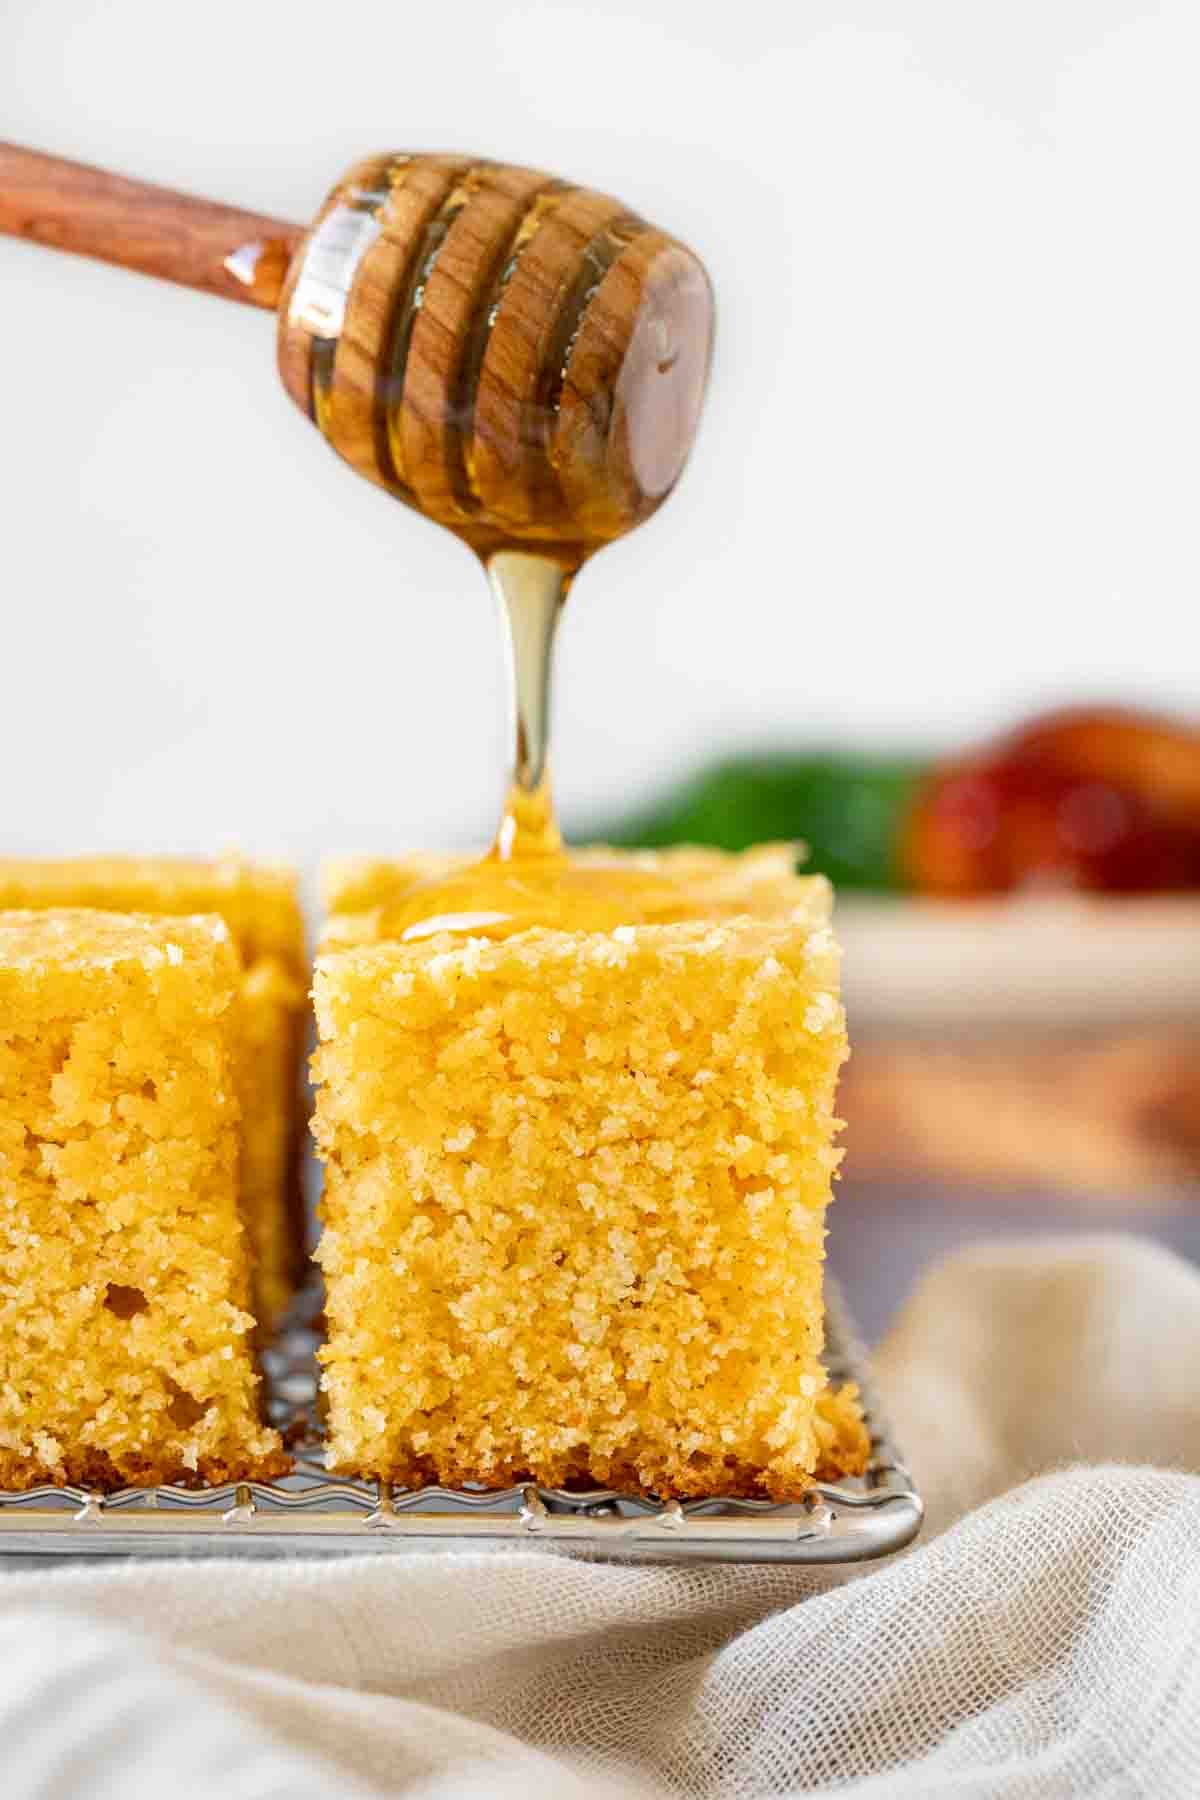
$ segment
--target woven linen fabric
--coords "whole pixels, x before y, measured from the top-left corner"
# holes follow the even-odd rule
[[[225,1800],[348,1800],[393,1793],[439,1800],[656,1796],[935,1796],[1200,1795],[1200,1375],[1200,1274],[1165,1252],[1130,1239],[984,1245],[931,1271],[876,1359],[879,1385],[930,1508],[919,1546],[885,1563],[831,1571],[762,1566],[639,1567],[579,1563],[555,1552],[424,1553],[343,1561],[161,1563],[13,1575],[0,1584],[0,1739],[5,1797],[219,1795]]]

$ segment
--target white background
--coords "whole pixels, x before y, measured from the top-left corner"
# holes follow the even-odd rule
[[[0,8],[0,132],[10,138],[293,218],[307,219],[346,164],[379,148],[461,148],[538,164],[612,191],[693,243],[709,263],[721,305],[712,402],[690,470],[666,511],[583,573],[563,631],[557,716],[559,789],[574,820],[606,816],[724,745],[768,742],[945,743],[1062,696],[1121,695],[1195,708],[1200,644],[1200,266],[1198,244],[1200,6],[1107,0],[510,4],[495,0],[162,4],[162,0],[4,0]],[[3,409],[2,850],[209,849],[225,842],[301,856],[482,836],[494,812],[500,702],[493,622],[483,580],[465,549],[349,474],[281,394],[267,316],[28,246],[0,242]]]

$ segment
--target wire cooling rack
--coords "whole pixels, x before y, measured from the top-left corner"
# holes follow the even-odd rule
[[[272,1484],[253,1482],[192,1490],[177,1487],[129,1488],[113,1493],[43,1486],[21,1494],[0,1493],[0,1555],[139,1556],[358,1554],[465,1545],[538,1545],[628,1560],[835,1563],[877,1558],[905,1546],[919,1531],[923,1508],[917,1489],[892,1446],[875,1404],[863,1351],[834,1282],[827,1282],[827,1366],[833,1379],[858,1381],[866,1406],[873,1454],[864,1476],[815,1486],[798,1505],[744,1499],[666,1500],[599,1489],[571,1491],[529,1486],[410,1490],[326,1475],[316,1405],[319,1289],[302,1293],[263,1360],[270,1418],[287,1433],[295,1459],[294,1473]]]

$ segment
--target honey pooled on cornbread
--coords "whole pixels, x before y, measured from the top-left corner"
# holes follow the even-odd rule
[[[170,916],[210,913],[224,918],[244,964],[238,1003],[236,1079],[242,1119],[241,1168],[242,1197],[253,1260],[252,1294],[255,1317],[268,1328],[281,1314],[294,1290],[304,1259],[298,1177],[294,1155],[299,1130],[300,1076],[308,981],[304,926],[294,870],[275,864],[252,863],[233,854],[211,860],[137,857],[86,857],[38,861],[0,858],[0,910],[75,907]]]
[[[24,1489],[45,1481],[98,1487],[268,1477],[288,1467],[279,1437],[260,1420],[258,1379],[249,1346],[249,1260],[239,1201],[239,1111],[235,1078],[240,962],[219,917],[163,918],[76,909],[0,912],[0,1489]]]
[[[328,1287],[329,1343],[323,1351],[331,1465],[397,1483],[590,1483],[660,1494],[798,1497],[817,1476],[861,1470],[868,1444],[854,1390],[832,1391],[822,1365],[824,1217],[836,1164],[834,1090],[846,1047],[827,882],[793,875],[790,846],[748,852],[588,853],[497,868],[450,858],[335,866],[325,884],[332,915],[316,974],[318,1104],[314,1128],[326,1168],[320,1259]]]

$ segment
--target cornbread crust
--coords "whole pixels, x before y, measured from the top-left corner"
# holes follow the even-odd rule
[[[259,1386],[249,1345],[248,1268],[238,1194],[239,1113],[234,1080],[239,963],[226,926],[218,917],[164,919],[87,910],[0,912],[0,1486],[18,1490],[50,1481],[102,1486],[270,1478],[290,1467],[279,1438],[259,1417]]]
[[[232,853],[210,860],[164,858],[98,857],[35,861],[0,858],[0,910],[84,907],[105,911],[177,916],[216,913],[224,919],[240,951],[244,970],[239,1008],[241,1022],[236,1074],[243,1121],[242,1173],[244,1212],[254,1253],[253,1310],[267,1328],[282,1312],[295,1289],[304,1265],[304,1222],[296,1144],[303,1131],[299,1078],[307,1021],[308,974],[304,927],[294,871],[280,864],[250,862]]]
[[[854,1390],[831,1391],[821,1363],[824,1213],[837,1160],[832,1098],[845,1047],[827,883],[790,874],[791,849],[753,899],[762,914],[584,933],[530,930],[500,942],[455,937],[331,948],[318,959],[314,993],[320,1036],[316,1138],[327,1165],[320,1261],[327,1277],[329,1342],[323,1351],[330,1465],[337,1470],[403,1483],[599,1485],[684,1497],[721,1493],[793,1500],[817,1477],[861,1472],[869,1449]],[[736,886],[740,859],[693,851],[726,886]]]
[[[476,1485],[495,1489],[534,1483],[553,1488],[609,1487],[619,1492],[686,1499],[716,1496],[770,1500],[779,1503],[796,1502],[818,1481],[835,1481],[864,1473],[871,1451],[858,1390],[852,1383],[823,1392],[815,1410],[816,1462],[811,1470],[779,1481],[755,1464],[731,1458],[709,1464],[702,1475],[680,1465],[678,1457],[655,1457],[650,1453],[606,1459],[599,1457],[533,1464],[516,1460],[461,1464],[415,1456],[393,1458],[383,1471],[362,1469],[357,1461],[326,1460],[331,1473],[343,1475],[365,1474],[400,1487]]]
[[[69,1452],[52,1465],[32,1463],[11,1452],[0,1452],[0,1492],[21,1493],[42,1485],[75,1486],[110,1494],[127,1487],[174,1486],[192,1490],[245,1481],[271,1481],[290,1472],[293,1460],[281,1448],[277,1451],[231,1457],[200,1454],[194,1468],[184,1465],[177,1457],[125,1456],[116,1460],[96,1452]]]

